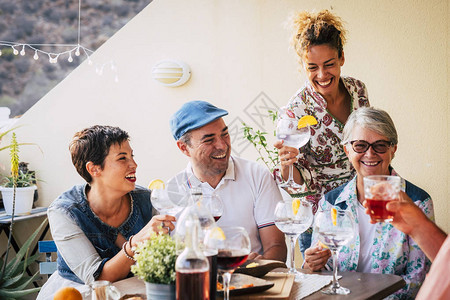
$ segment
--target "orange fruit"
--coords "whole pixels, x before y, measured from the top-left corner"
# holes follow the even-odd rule
[[[306,115],[299,119],[297,127],[298,127],[298,129],[305,127],[308,125],[312,126],[317,124],[318,123],[316,119],[312,116],[310,115]]]
[[[53,298],[53,300],[83,300],[81,293],[75,288],[73,287],[63,287],[56,292]]]

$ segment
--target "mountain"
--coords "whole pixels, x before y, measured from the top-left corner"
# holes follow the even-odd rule
[[[59,58],[57,63],[50,63],[48,57],[40,55],[38,60],[33,59],[35,51],[26,47],[24,57],[20,54],[14,55],[12,47],[1,44],[15,43],[20,44],[67,44],[76,45],[78,41],[78,31],[79,3],[81,12],[80,35],[80,45],[94,51],[147,5],[152,1],[150,0],[114,0],[110,1],[96,0],[84,0],[80,2],[76,0],[22,0],[16,1],[0,0],[0,106],[8,106],[11,110],[11,116],[21,115],[33,105],[72,71],[86,58],[82,55],[73,57],[73,61],[69,62],[66,57]],[[71,47],[34,46],[46,52],[59,53],[67,50]],[[23,46],[19,46],[16,50],[21,51]]]

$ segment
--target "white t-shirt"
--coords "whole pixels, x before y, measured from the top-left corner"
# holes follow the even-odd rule
[[[224,210],[222,216],[217,222],[218,226],[243,226],[247,231],[251,241],[251,251],[262,254],[263,250],[259,234],[259,229],[269,226],[274,225],[274,213],[277,202],[282,200],[281,194],[269,171],[264,167],[258,163],[235,157],[231,157],[225,174],[215,189],[210,186],[207,182],[201,182],[193,173],[191,164],[189,163],[186,169],[168,181],[170,182],[176,180],[177,184],[184,184],[186,188],[197,187],[201,187],[204,194],[216,193],[222,199],[224,206]]]
[[[357,217],[359,225],[360,241],[360,249],[359,254],[358,265],[356,271],[364,273],[371,273],[371,263],[372,247],[374,240],[375,236],[376,228],[375,224],[370,224],[370,216],[365,213],[365,209],[363,205],[358,201],[357,208]]]

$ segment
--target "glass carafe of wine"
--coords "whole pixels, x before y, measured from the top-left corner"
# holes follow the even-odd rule
[[[198,188],[192,188],[190,191],[189,204],[187,208],[183,211],[177,221],[176,227],[174,235],[176,241],[177,253],[181,253],[186,247],[186,240],[189,235],[189,223],[192,217],[194,217],[199,221],[200,226],[197,232],[196,241],[196,245],[199,251],[202,251],[209,263],[210,296],[211,300],[215,299],[217,279],[217,248],[205,244],[204,241],[205,237],[212,228],[217,227],[214,219],[209,210],[202,205],[202,191]]]
[[[200,222],[195,214],[192,213],[185,216],[184,224],[186,227],[186,232],[184,241],[185,247],[183,251],[177,258],[175,267],[176,271],[176,296],[177,300],[210,300],[209,262],[201,250],[197,248],[198,240],[198,233],[200,229]]]

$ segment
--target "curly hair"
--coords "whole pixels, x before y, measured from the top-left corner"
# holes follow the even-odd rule
[[[338,57],[341,58],[343,51],[343,47],[346,41],[346,31],[343,26],[343,22],[341,18],[333,14],[327,10],[323,10],[317,13],[312,13],[305,11],[297,13],[292,17],[292,25],[293,29],[292,44],[299,58],[301,64],[303,58],[310,46],[326,44],[338,51]]]
[[[104,165],[104,161],[109,152],[111,145],[116,144],[121,144],[124,142],[129,140],[129,136],[127,132],[117,127],[96,125],[91,127],[83,129],[75,134],[69,146],[69,150],[71,154],[73,164],[80,175],[82,177],[89,183],[93,180],[86,168],[86,164],[90,161],[96,165],[100,165],[103,170]]]

